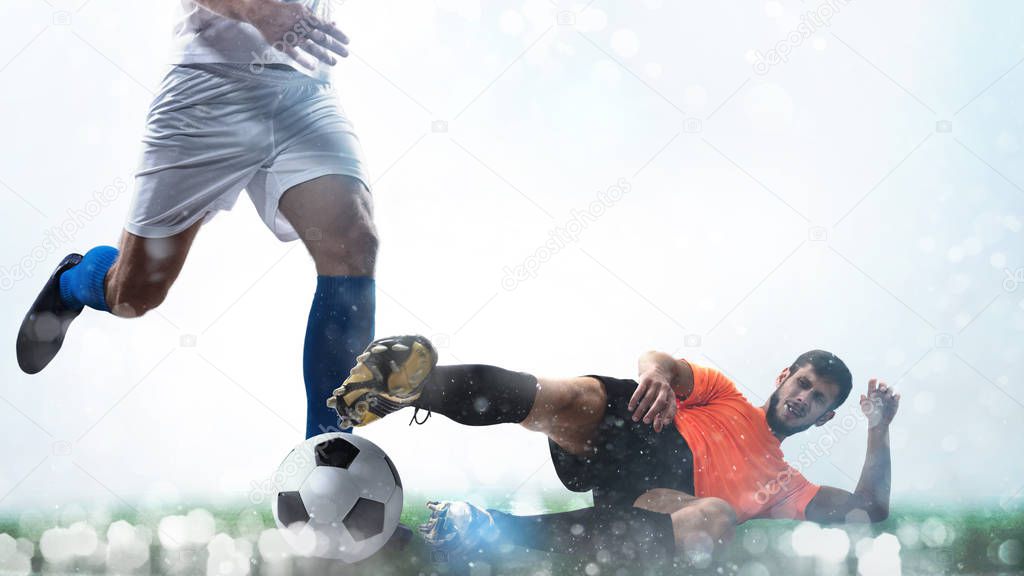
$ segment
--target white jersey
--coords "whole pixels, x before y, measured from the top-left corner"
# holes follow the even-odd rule
[[[179,0],[179,8],[171,56],[171,64],[204,64],[219,63],[244,64],[257,71],[265,64],[287,64],[315,79],[323,81],[328,81],[328,66],[320,62],[316,70],[311,71],[296,63],[285,54],[271,47],[252,25],[227,18],[205,9],[191,0]],[[323,20],[330,21],[330,0],[283,0],[303,2]]]

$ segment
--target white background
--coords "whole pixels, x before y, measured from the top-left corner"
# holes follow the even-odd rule
[[[759,75],[751,61],[785,39],[815,2],[517,2],[352,0],[335,4],[339,24],[352,38],[353,55],[334,71],[334,82],[363,142],[372,171],[381,246],[377,334],[423,332],[442,346],[442,363],[483,362],[552,376],[596,373],[632,377],[637,355],[653,347],[721,368],[757,403],[768,397],[775,374],[808,348],[832,349],[851,366],[857,395],[871,376],[893,382],[905,398],[893,429],[895,503],[1016,505],[1024,498],[1022,354],[1024,284],[1003,283],[1022,267],[1024,42],[1018,33],[1024,7],[1012,2],[850,2],[810,38],[794,43],[788,60]],[[3,205],[0,431],[0,511],[191,498],[241,501],[301,437],[305,411],[300,359],[305,320],[315,284],[314,270],[301,245],[277,243],[245,198],[203,230],[165,306],[139,320],[127,321],[88,311],[75,323],[61,356],[40,376],[19,373],[13,339],[22,316],[49,272],[65,253],[116,242],[126,211],[146,108],[164,73],[174,2],[4,0],[0,5],[0,195]],[[416,428],[404,411],[364,431],[394,457],[409,493],[477,499],[507,494],[524,508],[541,508],[543,495],[564,495],[549,463],[545,438],[512,425],[467,431],[439,416]],[[865,433],[862,422],[832,443],[815,431],[785,442],[794,461],[812,445],[829,449],[802,471],[813,481],[853,489],[862,463]],[[506,270],[521,265],[620,178],[631,190],[511,291],[501,285]],[[92,218],[73,215],[119,178],[129,188]],[[74,233],[55,247],[46,230],[70,225]],[[858,411],[853,401],[839,415]]]

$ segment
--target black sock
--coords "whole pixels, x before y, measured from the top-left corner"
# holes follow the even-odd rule
[[[441,414],[464,425],[475,426],[523,422],[531,410],[537,393],[537,378],[529,374],[511,371],[489,365],[455,365],[451,366],[436,366],[430,374],[420,397],[413,402],[413,406]]]
[[[594,556],[604,549],[614,558],[664,561],[673,559],[675,547],[671,515],[634,507],[614,506],[584,508],[568,512],[528,516],[517,516],[494,510],[489,510],[500,532],[499,542],[540,550],[564,554]]]

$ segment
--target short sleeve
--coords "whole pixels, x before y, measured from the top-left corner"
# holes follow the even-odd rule
[[[806,520],[805,512],[808,505],[818,493],[820,486],[810,482],[799,472],[794,471],[788,483],[790,490],[780,497],[769,509],[765,517],[776,519],[783,519]]]
[[[699,365],[692,362],[686,361],[693,371],[693,390],[682,402],[682,407],[705,405],[717,400],[739,394],[735,384],[719,370],[709,367]]]

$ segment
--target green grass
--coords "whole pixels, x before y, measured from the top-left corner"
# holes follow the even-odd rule
[[[899,508],[886,523],[846,528],[851,544],[850,559],[845,563],[848,573],[856,573],[856,561],[852,549],[858,540],[888,532],[901,537],[903,574],[983,574],[1020,573],[1024,564],[1008,565],[1000,561],[998,554],[999,545],[1011,539],[1024,543],[1024,511],[970,510],[946,512],[935,508]],[[357,568],[347,567],[339,573],[376,575],[399,574],[534,574],[539,571],[554,574],[580,573],[592,559],[581,559],[510,548],[464,562],[449,561],[432,554],[417,536],[400,554],[374,558]],[[773,574],[814,574],[819,567],[812,558],[794,556],[781,545],[798,523],[787,521],[751,521],[738,528],[735,541],[715,565],[701,570],[685,569],[682,573],[727,575],[747,573],[756,562]],[[158,511],[138,511],[126,508],[112,511],[106,523],[122,520],[155,528],[161,517],[184,513],[201,506],[214,514],[217,531],[236,536],[247,534],[253,538],[253,520],[257,517],[265,528],[273,527],[269,506],[207,505],[197,503]],[[63,510],[51,509],[44,512],[32,511],[23,522],[17,517],[0,517],[0,532],[37,543],[44,530],[59,525]],[[416,495],[407,495],[401,523],[413,528],[429,518],[426,499]],[[540,504],[549,511],[573,509],[585,505],[585,499],[555,496],[541,497]],[[338,565],[297,558],[293,573],[336,573]],[[151,552],[150,573],[159,574],[161,549],[155,544]],[[488,499],[487,506],[502,509],[509,509],[512,503],[496,497]],[[604,575],[616,573],[612,565],[596,563]],[[39,570],[43,563],[37,546],[33,568]],[[93,522],[101,539],[105,533],[103,522]],[[91,573],[88,566],[79,566],[79,573]],[[199,571],[205,571],[205,563],[198,562]],[[259,555],[255,554],[255,566],[259,567]]]

